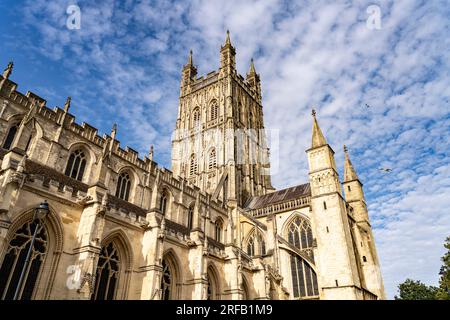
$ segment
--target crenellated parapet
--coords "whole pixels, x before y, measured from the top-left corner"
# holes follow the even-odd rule
[[[107,142],[108,135],[99,136],[97,128],[88,123],[84,122],[80,124],[76,122],[75,116],[58,107],[51,109],[46,106],[47,101],[36,94],[30,91],[24,94],[16,90],[18,85],[8,79],[3,79],[5,82],[4,86],[0,92],[0,96],[19,107],[24,115],[31,110],[33,104],[37,104],[37,109],[36,116],[52,124],[60,126],[64,126],[64,129],[69,131],[83,140],[99,148],[103,148]],[[128,146],[122,148],[119,141],[114,140],[114,147],[113,151],[116,156],[143,170],[147,168],[149,159],[147,157],[141,158],[136,150]],[[11,91],[5,90],[5,87],[10,89]]]
[[[186,90],[182,97],[188,96],[196,92],[217,82],[223,82],[224,80],[219,77],[219,71],[215,70],[217,71],[212,71],[205,75],[193,79],[188,90]],[[240,74],[236,73],[231,75],[232,78],[239,87],[243,90],[256,101],[257,101],[261,107],[261,98],[256,87],[252,86],[251,83]]]

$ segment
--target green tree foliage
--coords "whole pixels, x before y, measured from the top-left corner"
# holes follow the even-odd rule
[[[440,270],[440,274],[439,289],[437,293],[436,298],[440,300],[450,300],[450,237],[447,237],[444,246],[447,250],[447,251],[441,259],[443,263]]]
[[[443,246],[448,250],[441,259],[443,263],[439,272],[440,278],[439,283],[439,287],[429,286],[424,284],[419,281],[415,281],[411,279],[406,280],[398,286],[399,296],[394,296],[395,300],[450,300],[450,237],[447,237]]]
[[[437,287],[429,286],[424,284],[419,281],[415,281],[411,279],[406,279],[406,281],[402,283],[398,286],[399,292],[399,296],[394,296],[395,300],[435,300],[438,289]]]

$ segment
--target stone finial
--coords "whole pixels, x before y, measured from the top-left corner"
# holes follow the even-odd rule
[[[149,155],[148,156],[149,160],[151,160],[152,162],[153,158],[154,150],[154,146],[152,145],[150,145]]]
[[[3,74],[3,78],[8,79],[12,72],[14,63],[12,62],[14,61],[10,61],[7,66],[4,70]]]
[[[344,153],[348,153],[348,150],[346,145],[343,145],[343,147]]]
[[[188,65],[193,65],[193,53],[192,48],[189,53],[188,61]]]
[[[166,230],[166,224],[165,217],[163,216],[161,221],[160,228],[158,236],[159,239],[163,239],[165,238]]]
[[[251,61],[249,74],[256,74],[256,72],[254,64],[254,60],[255,59],[251,58]]]
[[[208,246],[209,246],[208,242],[208,238],[206,235],[204,238],[203,250],[203,254],[204,256],[208,256],[209,254]]]
[[[71,103],[71,98],[72,97],[68,96],[64,105],[64,111],[67,113],[69,111]]]
[[[25,164],[27,159],[27,155],[25,154],[19,162],[17,168],[17,172],[22,173],[24,172],[25,168]]]
[[[106,192],[102,199],[101,204],[101,205],[106,207],[108,204],[109,198],[109,194],[107,193]]]
[[[112,140],[115,140],[116,135],[117,131],[117,125],[118,124],[114,123],[112,128],[111,131],[111,136]]]

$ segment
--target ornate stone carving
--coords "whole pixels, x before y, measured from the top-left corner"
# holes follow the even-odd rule
[[[79,288],[77,291],[79,293],[83,293],[88,296],[90,297],[94,291],[95,277],[95,276],[88,272],[84,272],[82,278],[81,276],[81,280]]]
[[[160,230],[158,234],[158,238],[162,240],[165,238],[166,232],[166,222],[164,216],[161,221],[161,223]]]
[[[92,196],[88,195],[84,196],[78,196],[76,202],[78,203],[76,204],[82,205],[86,205],[89,201],[93,200]]]
[[[8,183],[12,183],[17,184],[21,188],[25,180],[26,175],[20,172],[16,171],[17,172],[12,173],[8,180]]]

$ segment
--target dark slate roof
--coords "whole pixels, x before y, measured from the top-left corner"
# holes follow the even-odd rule
[[[299,198],[307,196],[310,196],[310,183],[299,185],[291,187],[270,193],[263,195],[250,198],[245,205],[245,209],[250,210],[263,208],[273,204],[280,203]]]
[[[85,184],[79,181],[67,176],[51,167],[35,162],[31,160],[27,159],[25,162],[25,173],[40,176],[43,178],[45,186],[51,179],[59,182],[59,187],[61,190],[65,184],[73,188],[74,195],[78,189],[79,190],[84,192],[88,192],[88,185]]]

